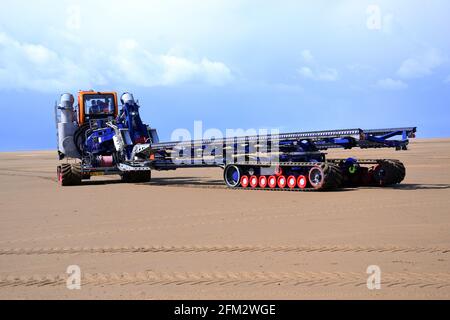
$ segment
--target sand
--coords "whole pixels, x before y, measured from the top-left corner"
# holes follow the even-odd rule
[[[154,172],[152,182],[145,184],[123,184],[115,177],[97,177],[81,186],[61,188],[56,181],[56,155],[55,151],[0,153],[0,298],[5,299],[317,299],[450,299],[450,139],[418,140],[411,143],[410,150],[398,152],[391,149],[336,151],[330,152],[332,157],[395,158],[403,160],[407,168],[407,179],[397,187],[348,189],[331,192],[282,192],[229,190],[223,186],[221,169],[187,169],[168,172]],[[81,290],[69,290],[66,285],[66,270],[72,264],[81,268]],[[366,284],[369,265],[377,265],[381,271],[381,289],[369,290]]]

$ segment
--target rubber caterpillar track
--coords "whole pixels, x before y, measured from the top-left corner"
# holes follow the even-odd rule
[[[273,187],[267,186],[263,187],[259,186],[243,187],[241,183],[233,187],[227,181],[226,174],[227,176],[227,167],[225,167],[224,176],[227,186],[231,189],[259,190],[276,191],[299,191],[303,192],[314,191],[321,191],[337,189],[341,186],[343,178],[339,168],[336,164],[332,163],[300,162],[281,162],[276,164],[268,163],[247,162],[245,163],[238,163],[231,165],[238,168],[244,172],[250,168],[255,168],[259,170],[262,168],[268,168],[273,167],[287,169],[300,167],[310,169],[317,168],[323,177],[321,183],[313,187],[310,182],[308,186],[300,188],[298,187],[279,187],[281,186]],[[275,176],[281,177],[280,173]]]
[[[270,285],[297,286],[313,287],[317,286],[321,287],[336,286],[342,287],[346,286],[357,287],[366,287],[367,274],[351,272],[218,272],[152,272],[148,271],[133,273],[82,273],[81,286],[144,285],[148,286],[161,285],[188,285],[192,286],[203,285],[220,285],[224,286],[259,285],[265,286]],[[383,288],[408,287],[441,289],[450,287],[450,273],[421,273],[399,272],[397,273],[383,273],[382,284]],[[0,277],[0,287],[16,287],[21,286],[32,287],[55,286],[66,286],[67,275],[59,274],[53,275],[12,275]]]
[[[224,172],[224,179],[228,188],[233,189],[280,191],[302,191],[300,192],[334,190],[349,186],[355,187],[366,186],[388,186],[397,184],[403,181],[406,174],[406,170],[403,164],[399,160],[386,159],[371,159],[354,161],[355,171],[349,173],[346,164],[347,159],[330,159],[323,163],[311,162],[296,162],[264,163],[251,162],[231,164],[226,166]],[[259,179],[262,177],[269,179],[282,175],[275,173],[271,176],[259,174],[264,168],[269,168],[276,167],[275,171],[279,168],[288,171],[296,170],[310,172],[304,176],[297,174],[288,177],[282,176],[285,179],[293,178],[298,179],[302,177],[307,180],[307,184],[300,186],[300,181],[293,186],[280,185],[272,186],[261,185],[261,182],[252,185],[244,184],[242,180],[237,183],[230,183],[230,174],[228,170],[232,168],[239,171],[239,179]],[[317,173],[320,178],[318,182],[314,178],[313,170]],[[363,166],[372,165],[369,169]],[[246,175],[250,172],[249,176]]]
[[[392,159],[366,159],[364,160],[359,160],[355,163],[358,165],[372,165],[366,173],[369,175],[370,181],[366,181],[364,184],[368,186],[388,186],[397,184],[402,182],[406,175],[406,169],[403,163],[398,160]],[[347,159],[328,159],[327,162],[333,163],[342,167],[342,163],[343,165]]]
[[[0,256],[7,255],[38,255],[61,254],[78,254],[82,253],[89,254],[116,253],[193,253],[237,253],[258,252],[305,253],[322,252],[331,253],[335,252],[350,253],[370,253],[374,252],[383,253],[419,253],[442,254],[450,254],[450,248],[414,247],[384,246],[301,246],[272,246],[250,245],[208,245],[198,246],[194,245],[168,246],[142,245],[144,246],[115,246],[93,247],[61,247],[39,248],[8,248],[0,249]]]
[[[382,186],[387,185],[391,185],[401,183],[404,179],[406,174],[406,170],[404,166],[400,161],[396,160],[385,160],[380,162],[375,170],[375,174],[374,175],[376,180],[375,181],[377,184]],[[377,173],[381,173],[381,170],[384,170],[385,174],[384,176],[377,176]]]

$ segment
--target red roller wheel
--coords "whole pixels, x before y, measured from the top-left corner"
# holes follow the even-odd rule
[[[249,183],[249,179],[247,175],[246,177],[245,175],[241,177],[241,186],[244,188],[248,187]]]
[[[287,180],[285,176],[284,175],[280,175],[278,178],[277,183],[279,188],[284,188],[286,186],[287,182]]]
[[[307,183],[307,178],[305,176],[301,175],[297,178],[297,184],[299,188],[304,189],[306,187]]]
[[[283,171],[281,167],[279,166],[278,165],[275,169],[275,175],[277,176],[281,176],[283,173]]]
[[[287,179],[287,183],[288,187],[292,189],[296,187],[297,183],[297,181],[295,177],[295,176],[290,175]]]
[[[264,188],[267,186],[267,177],[265,176],[260,176],[259,181],[259,187]]]
[[[275,188],[277,185],[277,178],[274,176],[270,176],[268,179],[268,186],[271,188]]]
[[[250,183],[249,181],[251,188],[256,188],[258,185],[258,177],[256,176],[251,176],[250,179]]]

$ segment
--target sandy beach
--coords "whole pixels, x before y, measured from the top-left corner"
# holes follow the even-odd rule
[[[402,184],[394,187],[347,189],[330,192],[282,192],[231,190],[224,186],[221,169],[188,169],[166,172],[153,172],[152,183],[123,184],[118,177],[96,177],[80,186],[60,187],[56,180],[57,155],[55,151],[0,153],[0,299],[315,299],[450,299],[450,139],[417,139],[412,142],[408,151],[382,150],[329,151],[329,157],[391,158],[403,161],[407,169],[407,176]],[[80,291],[66,288],[66,268],[71,265],[79,266],[82,274]],[[381,290],[369,290],[366,285],[367,269],[372,264],[381,269]]]

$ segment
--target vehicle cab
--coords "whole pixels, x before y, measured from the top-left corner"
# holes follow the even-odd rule
[[[80,91],[78,95],[78,120],[79,126],[91,120],[104,120],[113,119],[117,117],[118,113],[118,101],[116,92],[96,92],[92,90],[90,91]]]

